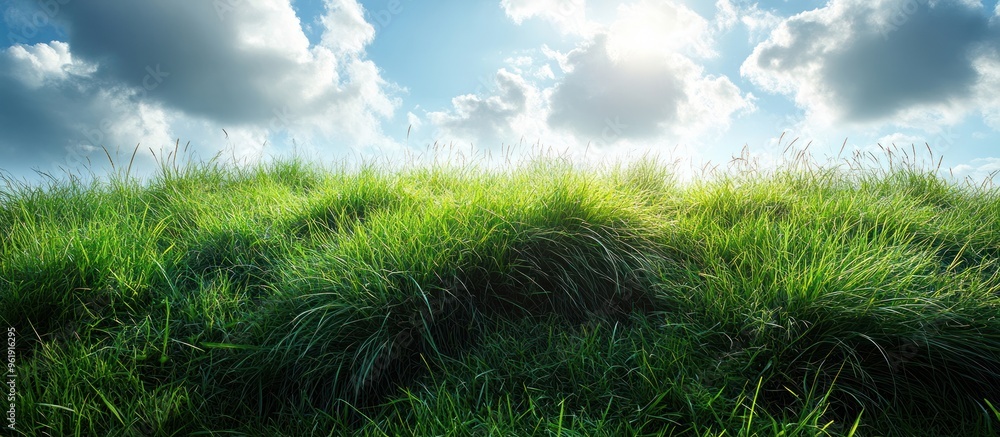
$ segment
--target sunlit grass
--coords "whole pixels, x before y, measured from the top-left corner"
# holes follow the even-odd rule
[[[680,184],[669,166],[650,158],[628,165],[584,169],[560,157],[540,157],[496,171],[472,165],[321,168],[298,159],[251,166],[186,162],[169,155],[157,177],[141,184],[124,172],[92,182],[73,180],[30,186],[7,180],[0,205],[0,319],[17,330],[17,429],[24,435],[178,435],[232,432],[256,435],[740,435],[995,435],[1000,423],[1000,202],[997,189],[943,180],[933,166],[919,166],[910,154],[890,149],[882,162],[862,153],[821,165],[804,153],[795,154],[782,168],[766,172],[743,155],[732,173]]]

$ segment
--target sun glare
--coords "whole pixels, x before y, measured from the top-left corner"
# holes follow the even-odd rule
[[[609,36],[608,44],[611,55],[617,58],[653,58],[663,54],[670,49],[663,41],[655,37],[658,32],[652,31],[643,23],[636,23],[636,25],[613,29]]]
[[[672,53],[684,53],[710,57],[712,50],[707,41],[708,22],[683,5],[674,5],[670,7],[651,7],[645,3],[638,4],[621,6],[618,11],[618,19],[609,29],[609,53],[618,59],[627,58],[649,59],[654,58],[660,59]]]

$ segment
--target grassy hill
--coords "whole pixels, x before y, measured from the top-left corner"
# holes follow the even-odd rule
[[[914,165],[864,166],[858,154],[844,166],[819,166],[799,160],[775,172],[752,172],[676,184],[669,168],[649,159],[626,167],[587,169],[557,158],[539,158],[498,171],[468,165],[327,170],[295,159],[247,168],[217,164],[166,165],[155,179],[142,183],[125,176],[33,186],[9,182],[0,195],[0,320],[15,333],[16,432],[25,435],[345,435],[932,435],[996,435],[1000,430],[1000,194],[994,189],[952,183]]]

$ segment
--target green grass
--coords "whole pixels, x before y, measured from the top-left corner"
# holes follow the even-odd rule
[[[0,194],[0,318],[17,332],[17,432],[23,435],[692,435],[696,436],[933,435],[994,435],[1000,431],[1000,193],[993,188],[950,182],[890,151],[891,164],[871,164],[868,154],[820,166],[803,153],[769,173],[738,159],[736,173],[679,184],[669,167],[649,158],[628,166],[585,168],[558,157],[539,157],[495,171],[472,165],[323,168],[295,159],[253,166],[172,162],[142,184],[125,172],[87,182],[75,179],[30,186],[9,180]]]

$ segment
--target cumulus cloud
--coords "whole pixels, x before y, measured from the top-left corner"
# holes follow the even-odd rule
[[[764,39],[769,32],[780,24],[782,19],[772,11],[761,9],[758,3],[750,3],[741,1],[736,4],[730,0],[716,0],[715,30],[722,32],[730,31],[739,24],[745,26],[750,36],[751,42],[756,43]]]
[[[231,123],[258,123],[270,120],[275,109],[286,107],[312,109],[316,106],[332,107],[357,95],[358,90],[350,88],[351,73],[359,70],[356,57],[372,39],[374,30],[363,18],[361,6],[353,0],[326,0],[327,11],[321,20],[325,28],[320,45],[311,47],[289,2],[246,1],[238,3],[230,9],[219,9],[211,2],[186,2],[182,4],[167,0],[139,2],[113,0],[100,2],[70,2],[59,16],[65,21],[74,51],[80,56],[100,62],[102,76],[115,79],[135,87],[142,87],[149,68],[160,69],[168,75],[154,97],[174,109]]]
[[[362,53],[367,45],[373,41],[375,34],[374,26],[364,20],[364,11],[361,5],[353,0],[324,0],[328,12],[320,19],[325,29],[322,36],[322,45],[330,49],[338,55],[350,54],[355,55]]]
[[[974,94],[977,96],[979,105],[982,107],[982,111],[985,123],[995,130],[1000,131],[1000,52],[1000,43],[993,48],[993,53],[989,56],[983,56],[978,59],[975,64],[977,70],[980,74],[980,80]],[[1000,42],[1000,35],[996,39]]]
[[[555,56],[565,74],[550,93],[548,121],[551,127],[570,131],[579,138],[605,137],[610,126],[619,140],[652,139],[670,136],[688,138],[710,129],[724,129],[735,112],[753,110],[753,95],[745,95],[727,77],[709,75],[692,59],[716,56],[712,28],[708,21],[687,7],[677,3],[642,1],[619,6],[617,18],[606,30],[564,56]]]
[[[729,0],[717,0],[716,5],[716,15],[715,19],[716,27],[720,30],[728,30],[733,28],[739,20],[739,12],[738,7]]]
[[[5,70],[9,72],[11,77],[16,79],[25,87],[29,89],[37,89],[49,84],[65,81],[71,76],[88,76],[96,70],[95,66],[85,63],[78,58],[74,59],[67,44],[57,41],[50,44],[41,43],[30,46],[19,45],[9,47],[4,51],[8,62]]]
[[[923,137],[913,135],[900,132],[895,132],[881,137],[875,142],[884,146],[890,146],[894,145],[898,147],[904,147],[912,145],[923,144],[925,141]]]
[[[0,109],[0,131],[5,132],[0,144],[5,156],[5,165],[28,166],[41,160],[54,163],[58,166],[71,167],[82,162],[87,155],[105,144],[112,149],[122,141],[129,143],[145,140],[168,140],[163,123],[165,116],[157,107],[130,100],[135,90],[116,88],[102,89],[94,85],[94,66],[73,57],[66,43],[54,42],[25,46],[10,46],[0,54],[0,100],[6,104]]]
[[[931,122],[956,123],[977,100],[976,92],[983,74],[975,63],[994,34],[981,6],[962,2],[906,2],[891,0],[869,2],[858,0],[832,0],[826,7],[801,13],[784,20],[764,42],[757,46],[741,68],[741,73],[763,89],[793,96],[797,105],[805,109],[815,121],[830,125],[840,122],[849,122],[857,124],[890,122],[903,125],[913,125]]]
[[[667,134],[696,134],[697,128],[723,127],[735,111],[753,109],[752,96],[745,96],[728,78],[705,75],[702,68],[686,57],[674,54],[654,59],[622,60],[613,58],[607,50],[605,37],[599,36],[590,45],[576,49],[566,57],[570,70],[551,93],[551,111],[548,119],[550,126],[569,130],[579,137],[588,138],[604,135],[609,126],[616,126],[618,137],[632,139],[650,139]]]
[[[711,24],[686,6],[675,3],[642,0],[618,7],[615,20],[606,26],[591,23],[596,31],[567,53],[541,46],[544,60],[523,56],[507,59],[509,66],[497,73],[497,89],[490,94],[457,96],[448,111],[430,113],[428,119],[441,129],[441,135],[452,135],[481,144],[513,143],[523,135],[551,145],[582,148],[588,144],[603,149],[659,144],[672,140],[688,140],[705,133],[724,131],[735,113],[754,110],[753,96],[744,93],[726,77],[707,74],[693,59],[715,56]],[[521,17],[517,12],[539,14],[545,3],[503,2],[515,22]],[[547,65],[554,60],[561,71],[557,74]]]
[[[53,18],[66,33],[66,40],[32,46],[14,45],[0,54],[0,89],[5,105],[0,110],[0,122],[5,132],[0,148],[28,163],[66,154],[65,148],[83,155],[101,145],[114,147],[146,140],[153,149],[174,142],[170,139],[178,132],[212,135],[201,140],[219,138],[221,125],[236,138],[252,139],[259,144],[277,134],[309,140],[332,139],[354,145],[390,142],[380,132],[380,121],[392,115],[400,103],[393,95],[397,88],[383,80],[377,67],[365,57],[365,48],[372,40],[375,30],[364,20],[363,10],[356,0],[324,0],[325,12],[319,21],[324,27],[319,43],[311,46],[289,1],[194,2],[109,0],[100,2],[67,2]]]
[[[688,62],[670,62],[665,59],[652,63],[630,64],[626,62],[616,62],[608,52],[606,36],[600,35],[590,45],[573,50],[567,57],[567,63],[570,70],[555,88],[551,96],[551,112],[547,120],[553,127],[567,129],[583,137],[597,137],[610,124],[624,124],[623,134],[628,137],[636,138],[653,137],[661,131],[663,125],[677,121],[678,106],[688,99],[683,80],[693,66]]]
[[[452,100],[453,110],[441,112],[432,112],[428,114],[429,120],[449,135],[465,139],[480,140],[489,143],[493,141],[513,141],[523,134],[516,133],[514,125],[516,120],[526,115],[530,105],[538,103],[537,90],[520,75],[501,68],[495,76],[496,87],[495,92],[485,95],[470,94],[456,97]]]
[[[550,22],[564,34],[588,35],[595,29],[596,25],[587,19],[587,0],[501,0],[501,6],[505,12],[515,23],[520,24],[530,18],[537,17]]]
[[[1000,158],[991,157],[989,158],[981,158],[975,159],[968,163],[958,165],[951,169],[951,174],[959,178],[964,178],[976,183],[981,183],[987,181],[993,181],[1000,172]]]

